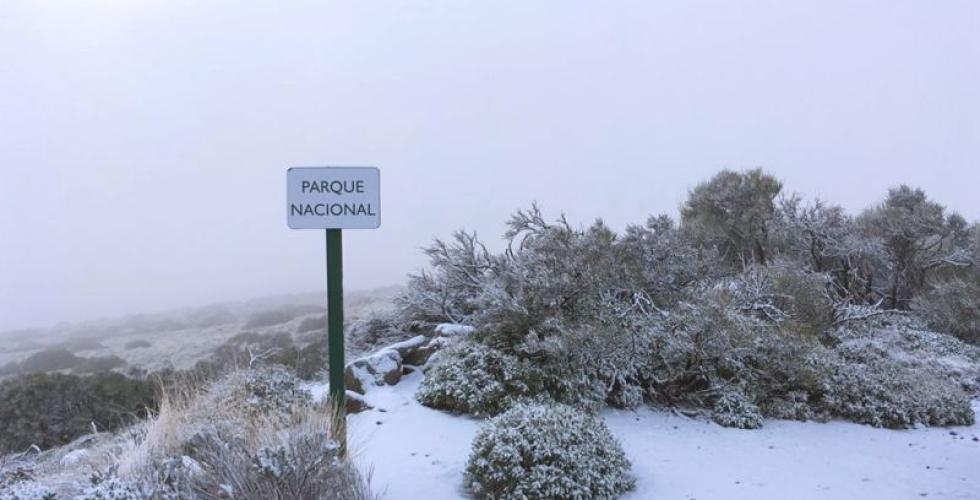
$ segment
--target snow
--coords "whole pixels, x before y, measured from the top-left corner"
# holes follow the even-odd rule
[[[767,420],[761,430],[732,429],[658,410],[642,409],[637,411],[607,410],[602,413],[612,433],[620,440],[632,464],[638,487],[622,499],[718,500],[851,499],[980,499],[980,441],[980,426],[889,430],[842,422],[816,423]],[[417,370],[403,378],[399,385],[376,388],[366,398],[375,409],[348,417],[351,450],[364,471],[373,469],[372,488],[391,500],[424,498],[433,500],[465,498],[462,476],[471,443],[483,421],[425,408],[415,401],[414,394],[423,375]]]
[[[428,337],[421,335],[416,336],[407,340],[392,344],[384,348],[383,350],[392,350],[400,352],[404,349],[409,349],[421,347],[423,345],[428,341]]]
[[[474,438],[482,420],[463,416],[457,416],[423,407],[415,400],[414,395],[422,376],[420,369],[402,378],[399,385],[380,387],[369,393],[366,399],[375,409],[349,416],[349,448],[363,470],[373,470],[371,485],[374,490],[384,493],[384,499],[452,499],[463,498],[462,473]]]
[[[436,326],[435,329],[436,333],[446,336],[458,336],[470,334],[474,331],[474,327],[470,326],[450,323],[443,323]]]
[[[300,382],[300,388],[309,392],[314,401],[323,401],[329,396],[329,383],[325,382],[320,383]]]
[[[85,449],[77,449],[67,453],[61,458],[60,463],[63,467],[71,467],[75,466],[82,460],[89,456],[89,451]]]
[[[624,500],[657,498],[710,500],[715,499],[850,499],[866,498],[911,499],[931,498],[980,499],[980,443],[971,439],[980,436],[979,426],[948,428],[924,428],[909,430],[890,430],[843,422],[822,423],[769,420],[758,430],[731,429],[665,412],[644,409],[636,412],[608,411],[603,413],[611,432],[620,440],[638,478],[636,491],[624,496]]]

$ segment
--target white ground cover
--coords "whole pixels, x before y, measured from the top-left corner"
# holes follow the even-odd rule
[[[622,443],[638,480],[636,490],[622,497],[626,500],[649,499],[681,500],[888,499],[980,499],[980,441],[980,426],[918,429],[895,431],[842,422],[818,423],[767,420],[761,430],[726,429],[713,423],[643,408],[638,411],[607,410],[603,415],[611,431]],[[417,403],[413,396],[423,375],[417,372],[404,377],[398,385],[371,388],[366,399],[376,408],[350,417],[350,442],[358,461],[366,469],[373,469],[372,487],[387,499],[464,499],[463,472],[471,443],[482,421],[426,408]]]

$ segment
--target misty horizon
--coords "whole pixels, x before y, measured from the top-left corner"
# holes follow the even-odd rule
[[[550,219],[564,212],[575,226],[601,218],[617,231],[661,212],[674,215],[690,189],[723,169],[763,168],[784,182],[784,191],[839,204],[852,214],[881,201],[890,187],[906,184],[924,189],[928,196],[971,221],[980,220],[980,150],[980,64],[980,4],[956,1],[936,5],[861,3],[771,5],[751,2],[701,9],[683,4],[599,6],[588,3],[411,6],[313,5],[272,8],[105,0],[82,6],[17,2],[0,5],[0,169],[0,331],[308,291],[325,287],[323,231],[291,231],[285,223],[285,169],[301,165],[361,165],[381,168],[381,229],[345,232],[345,289],[364,290],[400,284],[427,263],[421,247],[460,228],[475,231],[490,245],[500,245],[508,215],[537,201]]]

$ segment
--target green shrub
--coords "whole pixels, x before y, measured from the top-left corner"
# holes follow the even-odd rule
[[[33,354],[21,362],[19,366],[21,373],[41,373],[59,370],[64,370],[77,368],[84,363],[84,359],[63,348],[51,348]]]
[[[980,284],[960,279],[953,279],[935,285],[925,294],[913,300],[912,308],[924,318],[930,326],[938,331],[952,334],[963,341],[976,345],[980,345]]]
[[[520,404],[489,421],[476,436],[466,468],[466,482],[477,498],[494,499],[613,499],[633,487],[634,481],[629,475],[630,464],[617,441],[610,433],[601,419],[564,405],[550,403],[546,404]]]
[[[244,328],[249,329],[266,327],[278,325],[289,321],[303,315],[316,312],[322,312],[323,307],[314,305],[285,305],[267,309],[252,314],[245,322]]]
[[[301,321],[297,329],[297,333],[305,333],[315,331],[325,332],[327,327],[327,315],[320,315],[306,318]]]
[[[101,356],[84,359],[82,365],[73,370],[73,373],[82,374],[104,372],[125,366],[126,364],[125,360],[115,355]]]
[[[127,342],[124,346],[125,350],[129,350],[147,348],[151,347],[152,343],[144,339],[138,339]]]
[[[92,432],[93,426],[99,430],[113,430],[128,424],[145,415],[147,410],[155,406],[156,392],[152,384],[146,381],[128,378],[118,373],[102,373],[83,377],[59,374],[36,374],[21,376],[0,382],[0,451],[20,451],[33,444],[46,448],[64,444],[81,435]]]

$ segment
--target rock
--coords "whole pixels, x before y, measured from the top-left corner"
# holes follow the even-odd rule
[[[345,386],[347,391],[361,394],[365,394],[365,389],[359,377],[355,375],[352,364],[348,364],[345,370]]]
[[[354,414],[369,410],[373,408],[361,395],[348,389],[346,392],[345,408],[347,414]]]
[[[382,380],[388,385],[396,385],[400,381],[402,374],[402,365],[399,361],[399,363],[391,369],[382,373]]]
[[[402,376],[412,372],[405,369],[405,365],[418,366],[424,366],[433,355],[449,343],[449,339],[442,337],[429,338],[423,335],[418,335],[410,339],[390,345],[372,354],[355,360],[348,364],[345,369],[345,383],[347,390],[364,395],[370,386],[393,385],[398,383]]]
[[[398,351],[404,364],[416,366],[423,366],[435,352],[442,348],[446,343],[443,337],[430,338],[420,335],[408,340],[391,345],[386,349],[393,349]]]
[[[373,354],[356,360],[347,365],[345,372],[345,385],[348,390],[364,394],[370,386],[384,385],[395,385],[400,381],[402,373],[402,360],[397,350],[389,349],[384,349]]]

